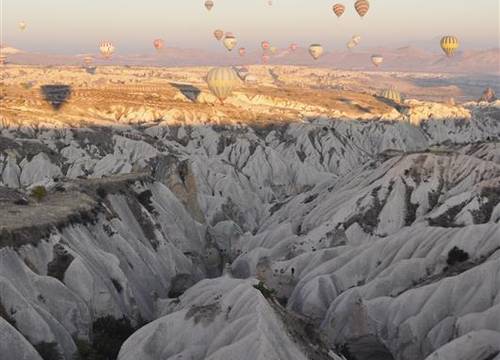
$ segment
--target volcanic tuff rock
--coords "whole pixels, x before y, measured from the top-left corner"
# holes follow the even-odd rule
[[[304,98],[296,88],[243,88],[221,108],[204,101],[180,99],[185,88],[134,84],[134,79],[148,79],[155,74],[187,83],[176,70],[134,69],[122,80],[116,68],[104,69],[102,90],[89,74],[87,90],[81,89],[81,77],[66,69],[46,75],[65,79],[75,75],[75,87],[66,103],[56,110],[34,91],[18,85],[26,77],[14,67],[8,73],[0,139],[0,326],[0,351],[10,359],[40,359],[39,352],[49,349],[64,359],[71,359],[84,342],[93,342],[95,323],[108,317],[130,319],[132,329],[144,325],[123,344],[119,360],[185,357],[223,359],[340,359],[340,354],[366,360],[375,352],[380,359],[495,359],[499,354],[500,252],[500,103],[467,103],[457,106],[410,100],[397,109],[368,94],[304,88]],[[35,186],[45,186],[48,195],[38,200],[30,194]],[[128,82],[114,87],[110,80]]]

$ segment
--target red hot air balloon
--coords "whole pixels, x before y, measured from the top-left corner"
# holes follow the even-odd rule
[[[355,9],[360,16],[360,17],[364,17],[367,13],[369,9],[370,5],[368,0],[357,0],[355,3]]]
[[[160,50],[164,48],[164,41],[161,39],[155,39],[153,43],[153,45],[156,50]]]
[[[239,49],[239,55],[243,57],[243,55],[244,57],[246,53],[246,49],[243,47]]]
[[[340,18],[344,13],[345,11],[345,6],[343,4],[337,3],[339,4],[334,4],[332,8],[335,15]]]
[[[265,51],[269,50],[271,45],[270,44],[268,41],[262,41],[261,44],[262,49]]]

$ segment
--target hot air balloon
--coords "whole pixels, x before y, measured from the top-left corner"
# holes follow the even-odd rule
[[[453,56],[455,52],[459,47],[459,41],[457,37],[453,36],[445,36],[441,39],[440,43],[441,47],[445,54],[449,57]]]
[[[298,49],[298,45],[296,43],[292,43],[289,47],[289,49],[293,52],[294,52]]]
[[[206,0],[204,4],[205,8],[209,11],[213,8],[214,4],[215,3],[211,0]]]
[[[106,59],[110,59],[113,54],[115,50],[115,48],[113,44],[111,42],[107,41],[104,41],[100,43],[99,48],[101,55]]]
[[[269,49],[272,55],[273,53],[273,55],[276,54],[277,50],[278,49],[274,46],[271,46]]]
[[[215,38],[219,41],[223,38],[224,34],[224,31],[219,29],[218,29],[214,31],[214,34],[213,32]]]
[[[261,44],[262,49],[265,51],[269,49],[271,45],[270,44],[268,41],[262,41]]]
[[[94,59],[92,56],[87,56],[83,58],[84,65],[88,67],[89,66],[93,63]]]
[[[323,47],[319,44],[312,44],[311,46],[310,44],[309,51],[310,55],[312,56],[314,60],[316,60],[322,55],[324,51]]]
[[[220,67],[211,69],[208,73],[206,80],[209,88],[212,93],[218,98],[221,103],[232,94],[233,90],[237,87],[240,81],[237,74],[232,68],[228,67]]]
[[[155,39],[153,43],[153,45],[156,50],[160,50],[164,48],[164,40],[160,39]]]
[[[354,35],[351,40],[357,45],[361,40],[361,36],[358,35]]]
[[[375,54],[377,55],[372,55],[371,59],[373,64],[377,67],[378,67],[383,63],[384,59],[382,55],[379,55]]]
[[[352,49],[356,47],[358,45],[352,40],[351,40],[346,44],[348,45],[346,45],[348,49]]]
[[[18,24],[19,29],[22,31],[24,31],[27,27],[27,23],[24,21],[20,21]]]
[[[355,3],[355,9],[359,15],[360,17],[364,17],[368,11],[370,6],[369,1],[367,0],[357,0]]]
[[[343,4],[337,3],[339,4],[334,4],[332,8],[334,13],[340,18],[343,14],[345,11],[345,6]]]
[[[237,45],[237,41],[235,37],[232,34],[228,33],[224,38],[223,43],[226,48],[228,51],[232,51],[235,47]]]
[[[270,56],[266,54],[263,54],[261,60],[263,64],[268,64],[270,59]]]
[[[381,95],[382,97],[392,101],[399,104],[402,100],[401,94],[394,88],[390,88],[392,89],[387,89],[383,91]]]
[[[241,56],[245,56],[246,52],[246,50],[243,46],[242,48],[239,48],[239,55]]]

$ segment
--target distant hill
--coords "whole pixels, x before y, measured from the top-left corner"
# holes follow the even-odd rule
[[[468,50],[457,53],[453,58],[447,58],[443,54],[424,50],[415,46],[408,46],[395,49],[383,48],[358,48],[350,50],[327,52],[317,61],[312,60],[306,48],[300,48],[292,53],[286,49],[279,49],[270,59],[270,64],[311,65],[322,67],[333,67],[341,69],[364,70],[376,70],[371,61],[371,55],[376,53],[384,56],[384,62],[379,70],[386,71],[411,71],[500,74],[500,49],[478,50]],[[226,65],[234,65],[257,64],[261,62],[261,51],[249,51],[245,57],[240,57],[237,52],[227,53],[194,49],[168,48],[158,53],[153,52],[146,54],[122,54],[118,53],[109,61],[100,58],[98,54],[93,54],[97,65],[109,64],[122,65],[175,66]],[[11,47],[4,47],[1,52],[9,57],[9,62],[16,64],[65,65],[77,65],[82,63],[84,55],[64,55],[24,52]]]

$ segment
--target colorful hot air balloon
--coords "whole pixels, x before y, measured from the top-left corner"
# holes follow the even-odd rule
[[[218,29],[214,31],[214,36],[219,42],[224,36],[224,31],[219,29]]]
[[[113,54],[115,50],[114,44],[108,41],[102,41],[99,46],[99,49],[102,56],[106,59],[110,59]]]
[[[211,69],[208,73],[206,80],[210,91],[218,98],[221,103],[231,95],[233,91],[238,85],[240,81],[236,72],[232,68],[228,67],[219,67]]]
[[[322,55],[324,51],[323,47],[319,44],[312,44],[311,46],[310,44],[309,51],[310,55],[312,56],[314,60],[317,60]]]
[[[214,4],[215,3],[211,0],[206,0],[204,4],[205,8],[209,11],[213,8]]]
[[[246,49],[243,47],[238,49],[240,57],[241,56],[245,56],[246,52]]]
[[[18,24],[19,29],[22,31],[24,31],[27,27],[27,23],[24,21],[20,21]]]
[[[382,92],[381,96],[398,104],[401,103],[402,99],[401,94],[394,88],[390,88],[392,89],[387,89]]]
[[[160,50],[164,48],[164,40],[160,39],[155,39],[153,43],[153,45],[156,50]]]
[[[370,6],[369,1],[367,0],[357,0],[355,3],[355,9],[359,15],[360,17],[364,17],[368,11]]]
[[[371,59],[373,64],[377,67],[378,67],[383,63],[384,59],[382,55],[372,55]]]
[[[298,45],[296,43],[292,43],[289,47],[289,49],[293,52],[294,52],[298,49]]]
[[[453,36],[445,36],[441,39],[440,43],[441,47],[445,54],[449,57],[453,56],[455,52],[459,47],[459,41],[457,37]]]
[[[337,3],[339,4],[334,4],[332,8],[334,13],[340,18],[343,15],[345,11],[345,6],[343,4]]]
[[[271,46],[269,42],[267,41],[262,41],[261,44],[262,49],[265,51],[269,50],[270,46]]]
[[[235,36],[230,33],[229,33],[224,37],[223,44],[226,48],[228,51],[232,51],[235,47],[237,45],[237,41],[235,37]]]

